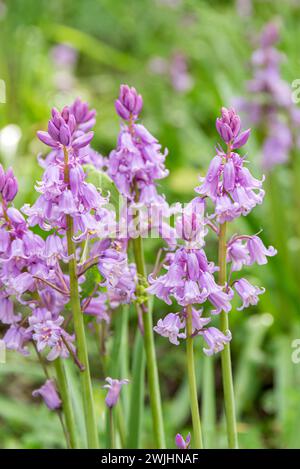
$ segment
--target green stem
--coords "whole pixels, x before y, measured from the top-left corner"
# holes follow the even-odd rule
[[[192,306],[188,305],[186,309],[186,326],[187,330],[186,347],[186,353],[188,373],[189,388],[190,398],[190,405],[192,417],[193,431],[193,449],[202,449],[203,447],[202,435],[199,408],[197,390],[197,386],[195,372],[194,353],[193,348],[192,325]]]
[[[93,395],[88,356],[87,346],[84,327],[83,316],[81,310],[77,273],[77,268],[75,246],[73,239],[74,232],[73,223],[73,218],[69,215],[66,216],[67,230],[67,237],[68,255],[71,256],[69,263],[70,291],[70,296],[71,310],[73,315],[74,327],[75,332],[78,357],[80,363],[84,366],[84,370],[80,372],[81,380],[83,402],[88,446],[90,448],[98,448],[99,445],[98,440],[97,428],[95,416]],[[64,147],[65,178],[65,182],[69,184],[69,178],[68,155],[66,148]]]
[[[63,362],[62,359],[59,358],[55,360],[56,376],[60,395],[62,400],[63,408],[63,413],[65,418],[66,426],[66,430],[68,441],[70,448],[77,448],[76,439],[75,422],[73,412],[71,397],[69,390]]]
[[[145,368],[145,352],[143,344],[143,339],[137,327],[133,351],[133,361],[131,377],[131,389],[128,421],[127,428],[127,438],[126,445],[127,449],[139,449],[140,447],[142,420],[143,418],[144,404]]]
[[[156,444],[159,449],[164,449],[166,446],[165,441],[163,421],[161,399],[160,393],[158,373],[154,343],[153,330],[153,326],[151,310],[149,306],[149,298],[146,303],[147,308],[143,315],[144,341],[144,345],[146,356],[147,370],[147,374],[149,386],[150,401],[152,414],[153,426],[153,431]],[[143,249],[142,238],[140,237],[133,240],[133,246],[136,265],[140,280],[146,279],[146,272]]]
[[[124,416],[124,411],[121,400],[120,400],[116,408],[116,412],[118,432],[120,437],[121,444],[121,448],[125,448],[126,442],[126,434]]]
[[[226,419],[228,443],[229,448],[238,448],[238,443],[236,423],[234,394],[231,361],[230,344],[228,343],[224,345],[224,349],[221,353],[222,376]],[[226,282],[226,223],[220,224],[219,239],[219,283],[222,287]],[[222,311],[220,315],[221,326],[221,330],[225,335],[229,328],[229,322],[227,312]]]
[[[113,408],[109,408],[109,420],[110,438],[110,449],[115,449],[116,447],[115,430],[114,425],[114,421]]]
[[[203,356],[202,391],[202,413],[203,432],[204,442],[205,448],[211,449],[217,447],[216,442],[216,403],[215,388],[214,365],[214,361],[213,357],[209,356]]]

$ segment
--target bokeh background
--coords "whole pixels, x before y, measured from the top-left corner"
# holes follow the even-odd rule
[[[115,145],[119,126],[113,103],[121,83],[127,83],[137,88],[144,98],[143,122],[169,152],[166,162],[171,174],[160,185],[170,202],[186,202],[194,196],[193,188],[198,184],[198,176],[205,172],[219,140],[215,128],[215,120],[222,105],[231,106],[239,96],[247,96],[246,83],[251,77],[250,59],[264,25],[271,20],[280,24],[281,38],[277,48],[286,56],[281,66],[282,76],[289,85],[300,76],[300,2],[296,0],[242,0],[236,1],[164,0],[0,0],[0,79],[5,81],[6,103],[0,103],[0,156],[2,164],[13,166],[20,183],[16,206],[35,200],[34,184],[41,174],[36,158],[42,147],[35,135],[37,129],[45,129],[51,106],[63,107],[79,95],[98,111],[93,145],[102,155],[107,155]],[[248,278],[267,290],[256,307],[239,312],[234,308],[230,315],[240,446],[246,448],[300,448],[300,365],[292,362],[292,342],[300,337],[300,261],[299,216],[297,192],[300,184],[294,165],[289,160],[267,175],[265,204],[237,223],[233,231],[253,234],[263,228],[262,236],[266,244],[278,247],[278,256],[270,260],[268,265],[249,269]],[[58,420],[40,403],[32,401],[31,393],[43,380],[42,373],[33,358],[24,358],[14,353],[7,353],[7,364],[0,364],[0,448],[32,448],[63,447],[64,443]],[[156,336],[168,445],[174,447],[174,436],[179,430],[185,434],[190,428],[188,391],[185,379],[184,348],[171,346],[166,340]],[[209,360],[203,357],[200,341],[197,346],[197,369],[201,394],[202,416],[207,437],[206,446],[221,447],[226,445],[222,407],[222,393],[219,359]],[[262,144],[261,128],[254,128],[247,147],[248,159],[256,176],[261,176]],[[103,379],[94,349],[93,370],[98,415],[103,414]],[[144,448],[152,445],[150,412],[147,408],[142,440]],[[153,251],[161,242],[152,240],[146,244],[149,272],[154,261]],[[153,309],[156,319],[165,313],[166,306],[156,301]],[[215,260],[216,246],[213,237],[208,244],[209,256]],[[294,159],[300,159],[300,150],[293,149]]]

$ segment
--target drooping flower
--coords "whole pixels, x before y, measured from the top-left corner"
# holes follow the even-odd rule
[[[257,235],[251,236],[242,236],[234,235],[229,241],[227,245],[227,262],[232,262],[231,270],[236,271],[240,270],[245,265],[251,265],[256,262],[257,264],[262,265],[267,263],[267,256],[273,256],[277,254],[277,250],[273,246],[265,247],[261,239]]]
[[[25,328],[17,325],[16,324],[12,324],[5,334],[3,338],[7,348],[8,349],[17,351],[23,355],[28,355],[29,353],[28,349],[26,345],[31,338],[31,334],[27,332]]]
[[[230,302],[233,297],[233,293],[232,289],[229,288],[226,292],[220,288],[216,291],[211,293],[208,297],[209,301],[214,305],[216,309],[212,310],[210,313],[215,315],[221,313],[219,312],[224,311],[228,313],[231,309],[231,307],[232,307]]]
[[[103,386],[103,387],[108,389],[108,392],[106,397],[105,400],[106,405],[111,409],[112,408],[117,404],[122,387],[124,385],[129,383],[128,379],[117,380],[119,379],[113,379],[110,377],[108,377],[104,380],[108,383]]]
[[[179,345],[179,339],[186,339],[186,308],[180,313],[170,313],[164,318],[159,320],[157,324],[153,329],[157,333],[163,337],[167,337],[171,343],[175,345]],[[194,308],[191,309],[192,315],[192,332],[193,336],[201,333],[204,329],[207,324],[211,321],[211,317],[202,317],[203,309],[197,310]]]
[[[185,324],[180,318],[178,314],[170,313],[163,319],[159,319],[157,325],[153,328],[155,332],[164,337],[167,337],[171,343],[175,345],[179,345],[178,339],[183,339],[186,337],[185,333],[181,332],[180,333],[180,329],[184,328]]]
[[[49,361],[53,361],[58,357],[66,358],[70,355],[70,350],[74,352],[75,350],[73,343],[74,337],[71,336],[61,327],[64,321],[63,315],[53,319],[51,312],[41,308],[35,310],[33,315],[29,317],[29,327],[27,331],[32,333],[32,338],[36,343],[38,351],[42,351],[46,348],[50,348],[50,352],[48,353],[47,358]]]
[[[20,321],[22,316],[20,313],[16,315],[14,314],[14,310],[13,303],[11,299],[7,297],[2,297],[4,298],[0,298],[0,321],[4,324],[12,324]]]
[[[247,247],[243,242],[241,239],[236,239],[228,242],[227,253],[227,262],[231,262],[231,270],[233,271],[237,271],[241,270],[244,265],[248,265],[250,260],[249,253]]]
[[[87,300],[83,301],[82,308],[83,312],[88,315],[95,316],[98,322],[103,321],[109,323],[110,319],[110,317],[107,311],[108,310],[107,303],[107,294],[103,293],[100,292],[96,297],[92,298],[88,298]]]
[[[226,343],[229,343],[232,337],[230,331],[229,332],[228,330],[226,334],[224,334],[218,329],[214,327],[210,327],[206,329],[204,329],[200,333],[203,337],[209,348],[203,348],[204,353],[209,356],[219,352],[223,350]]]
[[[34,397],[41,396],[43,399],[47,407],[51,410],[55,410],[60,408],[62,403],[57,391],[56,388],[54,381],[50,379],[49,379],[38,389],[34,390],[32,394],[33,396]]]
[[[252,236],[247,239],[247,246],[249,253],[250,258],[249,261],[249,265],[251,265],[256,262],[257,264],[262,265],[266,264],[267,262],[267,257],[265,256],[273,256],[277,254],[277,250],[272,246],[269,246],[267,249],[264,245],[261,239],[257,236]]]
[[[243,302],[242,306],[236,309],[241,310],[250,306],[251,305],[256,305],[258,302],[258,295],[262,294],[265,292],[265,288],[260,288],[256,286],[251,285],[249,281],[244,278],[242,278],[234,282],[234,287]]]

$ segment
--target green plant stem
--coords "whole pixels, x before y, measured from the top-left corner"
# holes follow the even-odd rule
[[[163,421],[161,399],[160,393],[158,373],[154,343],[153,330],[153,326],[151,310],[149,306],[149,298],[145,303],[147,310],[143,314],[144,341],[144,345],[146,357],[147,373],[149,388],[150,400],[153,424],[153,431],[156,445],[160,449],[165,449],[165,441]],[[140,237],[133,239],[133,247],[136,266],[140,280],[146,278],[146,271],[144,258],[142,238]]]
[[[113,408],[109,408],[108,413],[109,411],[109,422],[110,440],[110,449],[115,449],[116,447],[115,429],[114,425],[114,421]]]
[[[131,386],[130,397],[129,412],[127,428],[127,438],[126,445],[127,449],[139,449],[140,447],[142,420],[143,418],[144,404],[145,368],[145,353],[142,336],[137,328],[135,336],[135,339],[133,351],[133,361],[131,377]]]
[[[118,431],[120,439],[121,444],[121,448],[125,448],[126,446],[126,431],[125,427],[124,410],[121,400],[120,400],[116,408],[116,414]]]
[[[63,409],[63,413],[65,418],[66,428],[66,433],[69,447],[73,449],[77,447],[76,438],[75,423],[71,399],[71,395],[68,389],[68,385],[64,367],[63,360],[59,358],[55,360],[56,376],[60,395],[62,400]]]
[[[195,372],[194,353],[193,348],[192,325],[192,306],[188,305],[186,309],[186,326],[187,330],[186,347],[186,352],[188,375],[189,388],[190,400],[190,405],[192,417],[193,431],[193,449],[202,449],[203,447],[202,435],[197,391],[197,386]]]
[[[215,448],[217,447],[216,428],[216,402],[215,389],[214,366],[214,358],[211,356],[203,356],[202,360],[203,364],[202,379],[202,405],[201,412],[203,431],[204,446],[208,449]]]
[[[229,448],[238,448],[238,443],[236,423],[234,394],[231,361],[230,344],[226,343],[221,354],[222,375],[224,396],[227,431],[228,443]],[[226,223],[220,224],[219,239],[219,283],[222,287],[226,282],[226,253],[227,249],[226,244]],[[221,330],[225,335],[229,328],[228,314],[226,312],[222,311],[220,315],[221,326]]]
[[[73,315],[74,327],[76,338],[76,340],[78,359],[85,369],[80,372],[81,380],[83,402],[88,446],[90,448],[98,448],[99,445],[98,440],[97,428],[95,416],[93,395],[88,356],[87,346],[85,334],[83,318],[80,301],[77,273],[77,266],[75,252],[75,245],[73,241],[74,230],[73,225],[73,220],[71,216],[67,214],[66,218],[67,228],[67,239],[68,255],[71,256],[69,263],[70,291],[70,298],[71,310]],[[64,148],[65,178],[65,182],[69,184],[68,154],[66,148]]]

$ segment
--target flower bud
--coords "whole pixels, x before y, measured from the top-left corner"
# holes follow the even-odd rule
[[[8,202],[11,202],[15,197],[18,191],[18,184],[16,179],[11,168],[10,167],[6,174],[6,180],[4,186],[2,190],[2,198]]]
[[[191,439],[191,435],[189,432],[186,439],[184,439],[182,435],[178,433],[175,438],[175,443],[178,449],[188,449],[190,444]]]
[[[137,118],[142,109],[143,103],[141,95],[139,95],[134,87],[131,88],[127,85],[121,85],[120,90],[120,94],[118,99],[115,103],[116,110],[120,117],[127,120],[131,117]]]

